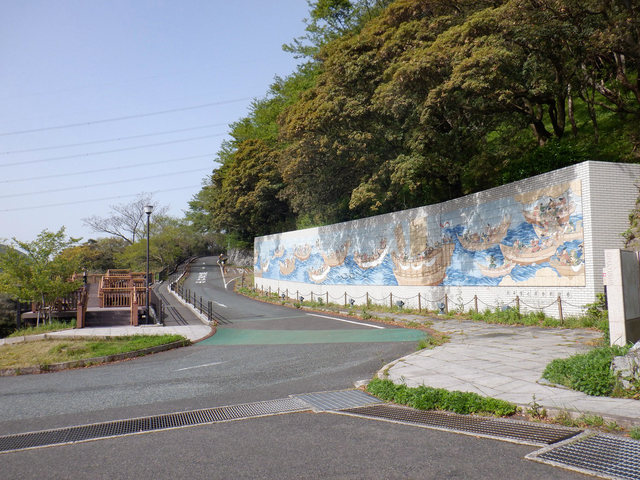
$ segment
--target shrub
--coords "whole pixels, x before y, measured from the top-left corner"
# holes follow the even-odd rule
[[[543,373],[543,377],[550,381],[593,396],[610,396],[616,387],[617,379],[611,368],[611,363],[614,357],[627,354],[628,347],[608,346],[594,349],[584,354],[575,355],[565,359],[557,359],[548,364]]]
[[[473,413],[503,416],[511,415],[516,412],[517,407],[509,402],[489,397],[484,397],[472,392],[449,391],[425,386],[410,388],[403,384],[397,385],[389,380],[374,379],[368,384],[367,391],[381,399],[423,410],[442,410],[462,414],[469,414]]]

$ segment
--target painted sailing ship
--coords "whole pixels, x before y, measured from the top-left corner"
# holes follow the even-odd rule
[[[575,277],[584,273],[584,262],[582,258],[582,244],[578,249],[568,253],[567,248],[563,248],[561,252],[552,258],[549,262],[550,266],[554,268],[562,277]]]
[[[314,269],[308,269],[309,278],[315,283],[322,283],[327,277],[331,269],[330,265],[324,264],[318,268]]]
[[[421,217],[411,220],[409,225],[410,233],[409,255],[401,253],[407,250],[404,235],[400,224],[396,225],[395,233],[398,252],[393,252],[391,256],[394,266],[393,272],[399,285],[415,285],[426,286],[439,285],[445,279],[447,267],[451,264],[451,258],[456,245],[449,240],[430,247],[427,240],[426,217]]]
[[[556,270],[561,276],[566,277],[573,277],[581,275],[584,273],[584,263],[575,264],[568,264],[562,263],[560,260],[552,259],[549,262],[550,266]]]
[[[305,261],[310,257],[312,248],[310,244],[306,244],[304,245],[295,247],[294,250],[294,255],[297,259],[301,261]]]
[[[386,240],[387,239],[381,239],[378,249],[374,253],[368,254],[361,254],[358,252],[354,253],[353,258],[356,264],[362,269],[367,269],[374,268],[381,265],[390,248]]]
[[[516,264],[512,262],[505,262],[504,264],[496,266],[488,266],[475,262],[483,276],[493,278],[497,278],[505,276],[510,274]]]
[[[538,265],[548,261],[555,253],[557,249],[556,243],[552,241],[548,244],[540,244],[540,240],[534,240],[530,246],[526,246],[518,241],[511,247],[500,243],[500,248],[505,259],[520,265],[530,265],[534,264]]]
[[[291,258],[288,258],[283,261],[279,262],[280,269],[280,273],[283,275],[290,275],[295,269],[296,263],[296,259],[293,257],[289,257]]]
[[[324,260],[324,263],[330,267],[334,267],[342,265],[344,262],[348,253],[348,250],[351,242],[349,240],[346,242],[335,251],[330,253],[320,252]]]
[[[576,210],[576,206],[575,202],[571,202],[567,203],[566,197],[559,197],[561,198],[549,200],[546,204],[537,205],[531,210],[522,210],[522,214],[527,222],[545,228],[552,226],[566,224],[569,220],[572,213]]]
[[[500,243],[505,237],[510,226],[511,222],[510,216],[505,216],[499,226],[487,226],[482,233],[470,233],[466,231],[461,235],[457,235],[458,240],[464,249],[470,251],[484,251]]]
[[[570,221],[569,223],[562,225],[549,226],[545,228],[538,225],[533,225],[534,230],[539,238],[548,237],[553,237],[556,244],[560,245],[568,241],[579,240],[583,239],[583,231],[582,220],[579,220],[575,225]]]
[[[274,258],[280,258],[284,255],[285,249],[284,245],[280,244],[278,248],[274,250],[273,257]]]

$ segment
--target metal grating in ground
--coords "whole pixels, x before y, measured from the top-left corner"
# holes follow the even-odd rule
[[[382,403],[381,400],[360,390],[346,390],[339,391],[312,393],[307,394],[293,395],[290,397],[298,399],[310,405],[315,410],[325,411],[340,410],[365,406],[371,404]]]
[[[4,436],[0,437],[0,453],[99,439],[184,427],[209,424],[224,421],[244,419],[277,414],[309,411],[309,406],[294,398],[283,399],[175,413],[78,426]]]
[[[640,441],[610,435],[598,434],[578,438],[574,441],[570,441],[558,446],[531,453],[526,458],[548,464],[574,470],[593,475],[619,479],[640,479]]]
[[[572,437],[580,433],[579,429],[496,418],[461,415],[446,412],[415,410],[410,408],[385,404],[378,404],[364,407],[340,410],[342,413],[415,425],[505,440],[537,446],[548,445],[559,442]]]

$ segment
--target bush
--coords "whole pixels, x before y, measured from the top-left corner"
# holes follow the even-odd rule
[[[543,376],[547,380],[593,396],[610,396],[616,387],[618,381],[611,368],[611,362],[615,356],[625,355],[629,347],[607,346],[594,349],[584,354],[575,355],[565,359],[557,359],[548,364],[544,371]]]
[[[389,380],[374,379],[367,385],[367,391],[381,399],[423,410],[442,410],[462,414],[489,414],[499,416],[506,416],[514,414],[517,408],[514,404],[499,399],[484,397],[472,392],[449,391],[425,386],[410,388],[403,384],[397,385]]]

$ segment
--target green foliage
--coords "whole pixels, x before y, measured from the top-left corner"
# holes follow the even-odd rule
[[[553,0],[546,2],[514,0],[463,2],[411,0],[311,0],[306,35],[284,49],[312,60],[284,79],[278,77],[263,99],[253,102],[249,114],[231,125],[230,140],[224,144],[217,158],[219,166],[192,202],[189,217],[199,229],[232,234],[242,242],[251,242],[252,237],[288,229],[323,225],[440,202],[587,160],[637,162],[640,143],[640,91],[637,83],[640,53],[629,40],[637,37],[635,24],[627,19],[638,17],[637,4],[618,0]],[[635,213],[626,240],[631,243],[636,237]]]
[[[634,427],[630,430],[629,435],[632,439],[640,440],[640,427],[636,427],[638,426]]]
[[[367,385],[367,391],[383,400],[405,405],[418,409],[427,410],[443,410],[461,414],[489,414],[497,416],[508,416],[514,414],[517,408],[514,404],[501,400],[482,396],[471,392],[449,391],[441,389],[423,386],[410,388],[403,384],[397,385],[390,380],[374,379]]]
[[[56,299],[67,295],[78,289],[80,285],[79,281],[74,282],[70,281],[74,273],[80,268],[76,257],[69,258],[61,255],[64,250],[77,244],[79,239],[67,238],[63,226],[58,232],[42,231],[33,242],[20,241],[14,238],[11,248],[7,248],[0,252],[0,292],[10,295],[21,300],[37,301],[43,306]]]
[[[9,295],[0,294],[0,338],[6,337],[16,330],[16,301],[12,299]]]
[[[613,392],[617,385],[617,379],[611,368],[612,357],[625,355],[629,347],[607,346],[594,349],[584,354],[575,355],[565,359],[555,359],[544,370],[543,377],[551,382],[556,383],[593,396],[610,396]]]

